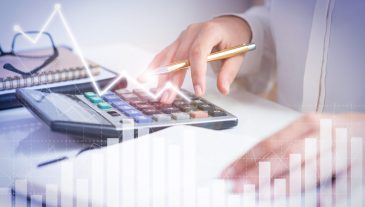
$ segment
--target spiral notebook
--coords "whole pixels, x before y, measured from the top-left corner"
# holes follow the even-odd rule
[[[30,76],[24,77],[20,74],[7,70],[3,68],[4,64],[10,63],[23,72],[29,72],[40,64],[33,58],[20,58],[13,56],[4,56],[0,57],[0,110],[22,106],[15,96],[16,89],[27,87],[36,90],[43,90],[61,93],[67,93],[72,94],[90,90],[94,90],[87,72],[80,59],[72,50],[67,47],[57,47],[59,53],[55,60],[38,72]],[[112,81],[117,75],[116,73],[101,66],[89,60],[86,60],[89,66],[91,74],[94,76],[94,79],[99,87],[104,87]],[[43,55],[49,53],[49,49],[41,49],[22,52],[22,56],[27,56],[32,55],[41,57]],[[127,82],[123,77],[119,82],[118,87],[126,87]]]
[[[19,74],[5,69],[3,68],[4,64],[9,63],[15,65],[23,71],[28,72],[32,69],[40,65],[40,60],[33,58],[26,58],[10,56],[6,56],[0,57],[0,91],[5,90],[39,85],[85,78],[88,75],[79,57],[71,50],[65,47],[57,47],[59,54],[54,61],[33,75],[27,77],[23,77]],[[48,48],[46,49],[42,49],[23,52],[22,55],[33,56],[37,57],[42,54],[46,54],[53,49]],[[100,68],[97,64],[87,60],[91,73],[95,76],[100,73]]]

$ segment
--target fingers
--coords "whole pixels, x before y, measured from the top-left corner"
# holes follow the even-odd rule
[[[206,90],[206,83],[207,57],[211,52],[213,48],[218,48],[222,49],[231,46],[243,43],[244,42],[248,42],[251,36],[251,32],[249,26],[239,18],[233,17],[219,17],[203,23],[193,24],[188,27],[185,31],[181,33],[178,39],[172,44],[161,52],[154,58],[149,67],[139,78],[139,82],[146,82],[149,76],[154,69],[160,66],[167,65],[178,60],[189,60],[191,67],[192,82],[194,87],[195,95],[202,96]],[[227,94],[229,91],[229,87],[237,73],[243,57],[239,58],[233,58],[224,62],[222,70],[217,81],[218,87],[223,94]],[[166,75],[160,75],[158,83],[158,88],[163,87],[169,80],[174,87],[179,87],[182,85],[186,71],[173,73]],[[163,94],[160,100],[167,103],[172,102],[176,95],[174,91],[170,90]]]
[[[332,166],[336,166],[336,170],[340,172],[346,171],[349,166],[346,161],[342,163],[333,159],[334,153],[335,151],[341,149],[337,144],[337,143],[319,148],[319,136],[318,129],[314,126],[319,125],[319,119],[308,114],[299,120],[304,121],[312,120],[313,124],[307,124],[311,129],[308,134],[304,134],[298,137],[295,135],[295,131],[292,131],[292,136],[291,141],[276,139],[277,144],[281,147],[271,148],[266,146],[266,154],[265,152],[261,158],[260,156],[255,159],[246,155],[238,162],[226,169],[228,171],[238,167],[242,170],[232,178],[233,182],[233,190],[236,192],[241,192],[243,183],[258,184],[259,178],[259,167],[258,167],[260,160],[270,162],[271,166],[270,178],[270,182],[272,185],[275,178],[283,178],[289,182],[290,178],[290,175],[301,174],[301,180],[296,180],[295,182],[303,183],[306,185],[301,185],[301,188],[293,189],[298,191],[307,190],[316,186],[325,179],[330,182],[333,176],[337,172],[331,170],[320,173],[320,171],[318,163],[332,160]],[[311,179],[304,180],[305,176],[306,178],[309,171]],[[308,139],[307,137],[317,137]],[[255,162],[252,164],[252,159]]]
[[[233,182],[233,192],[241,192],[244,183],[248,183],[258,185],[260,172],[259,162],[270,162],[270,180],[266,185],[273,187],[274,180],[278,178],[286,180],[288,185],[294,182],[298,187],[291,187],[289,191],[297,193],[301,191],[314,189],[320,185],[329,183],[333,183],[340,186],[344,184],[341,181],[341,174],[349,170],[356,170],[357,164],[350,163],[348,158],[349,142],[345,136],[347,132],[340,128],[336,127],[338,123],[341,123],[347,119],[340,115],[332,118],[336,123],[333,128],[337,129],[332,138],[332,144],[323,144],[319,135],[321,117],[327,119],[328,115],[307,114],[287,128],[277,133],[277,137],[270,142],[264,141],[254,148],[257,154],[246,154],[229,166],[222,174],[224,176],[230,175]],[[291,137],[288,139],[278,139],[283,136]],[[303,126],[293,130],[295,125]],[[359,152],[363,146],[359,146]],[[295,133],[300,131],[299,135]]]
[[[271,152],[275,152],[279,150],[283,146],[303,138],[311,136],[317,136],[319,129],[319,123],[317,115],[310,114],[302,117],[289,125],[285,128],[274,134],[258,144],[230,165],[222,172],[221,176],[228,179],[237,178],[243,174],[245,170],[250,168],[255,165],[258,161],[269,157]]]
[[[223,63],[221,69],[219,72],[217,80],[217,87],[222,94],[227,96],[230,90],[230,86],[234,80],[240,68],[243,61],[243,56],[238,56],[227,59]]]
[[[152,71],[159,67],[163,65],[166,65],[172,62],[178,49],[179,44],[178,40],[166,48],[157,55],[155,57],[151,62],[148,67],[142,74],[138,79],[141,82],[147,82],[149,77],[150,76]],[[157,90],[158,91],[162,89],[169,80],[170,80],[171,76],[170,74],[165,74],[167,75],[159,75],[158,79]],[[171,91],[165,91],[161,96],[160,101],[164,103],[167,103],[170,99],[170,95]],[[183,80],[183,74],[177,74],[178,78]],[[179,81],[176,80],[177,84],[181,85]]]
[[[221,38],[219,28],[216,23],[210,22],[206,22],[202,27],[196,39],[192,45],[190,50],[189,57],[191,68],[192,81],[193,83],[195,94],[197,96],[201,96],[205,93],[206,87],[206,77],[207,63],[207,57],[215,46],[221,41]]]
[[[233,185],[234,186],[234,190],[239,192],[243,181],[248,182],[252,184],[258,185],[259,181],[259,162],[270,162],[270,177],[272,182],[276,178],[285,178],[288,176],[289,172],[292,173],[298,170],[301,170],[301,167],[304,162],[304,157],[301,155],[304,155],[304,140],[299,140],[293,143],[289,143],[281,147],[277,150],[272,152],[261,161],[257,161],[254,165],[247,167],[243,175],[239,176],[238,182],[236,179]],[[308,159],[308,161],[314,160],[318,159],[316,153],[314,156]],[[314,179],[313,183],[316,183],[316,180]]]
[[[157,68],[163,65],[165,65],[171,62],[176,52],[178,44],[179,44],[177,40],[170,45],[164,49],[159,53],[155,56],[145,71],[138,77],[138,81],[144,83],[148,81],[150,76],[151,76],[151,72]],[[159,78],[162,83],[167,77],[168,76],[164,76],[162,74]]]
[[[171,62],[188,59],[188,56],[190,48],[198,32],[198,24],[193,24],[185,31],[180,35],[179,39],[179,43],[177,47],[176,52]],[[186,70],[181,70],[168,74],[168,80],[174,87],[179,88],[180,88],[184,80],[185,74],[186,74]],[[165,91],[160,100],[163,103],[167,104],[171,104],[175,98],[176,96],[176,92],[172,90],[169,90]]]
[[[185,74],[186,74],[186,70],[181,70],[176,72],[175,72],[168,77],[164,84],[168,81],[176,88],[180,88],[184,80]],[[171,104],[174,100],[176,96],[176,92],[173,90],[166,90],[162,95],[160,101],[162,103],[167,104]],[[163,87],[162,85],[161,88]]]
[[[284,129],[278,132],[261,142],[253,148],[240,158],[234,162],[223,171],[222,176],[225,178],[231,178],[238,177],[242,174],[245,169],[255,164],[259,160],[267,157],[270,153],[280,149],[280,147],[297,139],[308,136],[314,132],[312,131],[316,131],[315,125],[310,122],[308,124],[306,120],[307,118],[303,116],[303,117],[298,120],[294,122]]]

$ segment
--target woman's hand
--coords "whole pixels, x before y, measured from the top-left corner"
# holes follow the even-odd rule
[[[295,170],[302,170],[302,179],[304,179],[303,165],[309,165],[315,162],[319,163],[319,156],[320,144],[319,146],[320,122],[321,119],[331,119],[333,124],[332,133],[332,146],[329,146],[323,150],[321,156],[325,159],[332,157],[333,165],[333,170],[335,165],[334,153],[336,148],[338,149],[343,146],[336,146],[335,139],[336,137],[335,128],[348,128],[348,140],[353,136],[365,138],[365,114],[351,114],[339,114],[335,115],[325,114],[306,114],[283,129],[262,141],[227,167],[222,173],[222,177],[233,181],[233,191],[238,192],[242,191],[243,183],[258,184],[258,165],[259,161],[270,161],[271,165],[271,182],[275,178],[288,178],[289,174],[289,154],[301,154],[302,162]],[[304,155],[305,138],[316,138],[318,146],[312,157],[306,158]],[[317,179],[311,179],[305,183],[312,182],[306,187],[313,187],[319,183],[319,166],[316,172],[312,172],[315,176],[317,173]],[[337,166],[336,169],[341,168],[340,171],[345,171],[351,169],[351,163],[346,161],[346,164]],[[327,179],[331,179],[334,172],[326,175]],[[349,140],[347,145],[350,146]]]
[[[194,87],[195,95],[202,96],[205,92],[206,88],[206,84],[207,56],[214,50],[219,50],[230,47],[249,42],[251,38],[251,31],[247,23],[239,17],[231,16],[222,16],[206,22],[193,24],[187,27],[174,42],[157,54],[147,69],[139,78],[139,82],[146,82],[148,74],[153,70],[161,66],[167,65],[176,61],[188,59],[191,65],[192,82]],[[229,93],[230,86],[238,72],[243,60],[243,55],[230,58],[224,61],[218,75],[217,82],[217,86],[220,92],[225,95]],[[176,87],[181,87],[187,70],[181,70],[170,74],[160,75],[157,88],[161,89],[168,80]],[[172,90],[165,92],[159,100],[164,103],[171,103],[174,99],[176,95]]]

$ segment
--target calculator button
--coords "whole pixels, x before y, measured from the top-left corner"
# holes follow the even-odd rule
[[[127,105],[129,104],[121,100],[118,101],[116,101],[111,103],[112,105],[113,106],[117,108],[118,107]]]
[[[160,104],[160,101],[157,99],[152,98],[147,101],[151,104],[156,104],[154,105]]]
[[[111,95],[106,95],[102,96],[105,101],[110,102],[115,102],[121,100],[119,97],[113,94],[109,94]]]
[[[141,104],[145,104],[146,102],[142,100],[138,99],[134,99],[127,101],[130,102],[128,103],[134,106]]]
[[[208,112],[204,111],[194,111],[190,113],[190,116],[193,118],[207,118],[208,116]]]
[[[153,97],[149,96],[148,97],[144,97],[144,100],[148,101],[150,103],[159,103],[160,101],[160,99],[158,98]]]
[[[141,89],[133,89],[132,93],[133,92],[135,94],[145,93],[145,91]]]
[[[89,100],[93,103],[99,103],[104,101],[99,97],[95,96],[96,97],[90,97]]]
[[[188,97],[192,100],[200,100],[200,98],[194,95],[188,95]]]
[[[144,100],[148,101],[150,97],[144,92],[142,93],[136,93],[137,96]]]
[[[139,98],[134,94],[120,94],[121,97],[126,100],[131,100],[132,99]]]
[[[192,100],[194,100],[201,99],[201,98],[197,96],[196,97],[194,93],[187,93],[186,96],[190,98]]]
[[[171,104],[157,103],[156,103],[153,105],[157,108],[161,109],[173,107],[173,105]]]
[[[178,94],[175,98],[175,100],[180,101],[181,100],[185,100],[179,95]]]
[[[119,89],[115,91],[116,93],[120,95],[121,94],[131,94],[132,92],[130,90],[126,89]]]
[[[139,109],[145,109],[152,108],[154,107],[150,105],[145,103],[138,103],[140,104],[136,104],[135,107]]]
[[[143,114],[139,111],[134,109],[133,109],[129,110],[124,111],[125,114],[130,117],[133,117],[138,116]]]
[[[140,116],[135,116],[134,119],[137,123],[150,123],[152,122],[152,118],[150,116],[138,115]]]
[[[118,106],[116,107],[119,111],[124,112],[125,111],[134,109],[135,108],[129,105],[121,105],[123,106]]]
[[[167,121],[171,120],[171,116],[166,114],[155,114],[154,116],[153,114],[153,119],[159,122],[163,121]]]
[[[108,109],[112,108],[112,106],[106,102],[101,102],[96,105],[101,109]]]
[[[111,115],[112,116],[117,117],[115,116],[120,116],[120,114],[118,112],[114,111],[108,111],[107,113]]]
[[[225,116],[226,114],[227,113],[223,111],[218,109],[211,109],[208,111],[209,115],[214,116],[212,117]]]
[[[115,95],[115,93],[111,91],[108,91],[104,93],[103,96]]]
[[[178,113],[172,113],[171,115],[173,119],[178,120],[183,120],[188,119],[190,118],[189,114],[181,112],[176,112]]]
[[[177,107],[181,105],[185,105],[188,103],[182,100],[175,100],[173,103],[173,105]]]
[[[201,104],[197,106],[199,107],[198,108],[204,111],[207,111],[212,109],[213,107],[211,105],[207,104]]]
[[[177,112],[181,112],[180,111],[178,108],[174,107],[166,107],[168,108],[164,108],[160,110],[163,111],[165,113],[169,114]]]
[[[145,109],[141,109],[144,114],[149,115],[158,114],[161,112],[159,111],[154,108],[147,108]]]
[[[188,104],[184,104],[186,105],[181,105],[178,107],[181,111],[185,112],[189,112],[193,110],[195,108]]]
[[[84,95],[86,98],[94,97],[97,95],[93,92],[85,92]]]
[[[202,100],[198,99],[196,100],[194,100],[190,103],[194,106],[198,106],[204,104],[204,102]]]
[[[140,98],[147,101],[152,103],[155,102],[159,102],[159,100],[146,94],[147,95],[141,95]]]
[[[150,102],[155,100],[154,99],[150,97],[146,96],[140,96],[141,100],[145,101],[147,103],[152,103]]]

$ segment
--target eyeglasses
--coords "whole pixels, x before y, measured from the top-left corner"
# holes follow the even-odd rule
[[[44,50],[47,52],[39,53],[33,53],[29,51],[17,51],[17,41],[22,34],[20,33],[15,34],[12,43],[10,52],[5,52],[0,48],[0,58],[7,56],[14,57],[17,59],[20,58],[20,61],[14,61],[16,59],[12,59],[12,61],[5,60],[9,62],[5,62],[1,67],[6,70],[22,75],[23,77],[27,77],[35,74],[55,60],[59,54],[59,53],[50,34],[46,32],[33,31],[29,31],[24,34],[31,35],[41,35],[47,40],[51,47],[52,48],[48,50]],[[32,66],[31,70],[27,72],[21,69],[19,65],[17,66],[15,62],[22,62],[23,59],[28,59],[37,60],[37,66]]]

